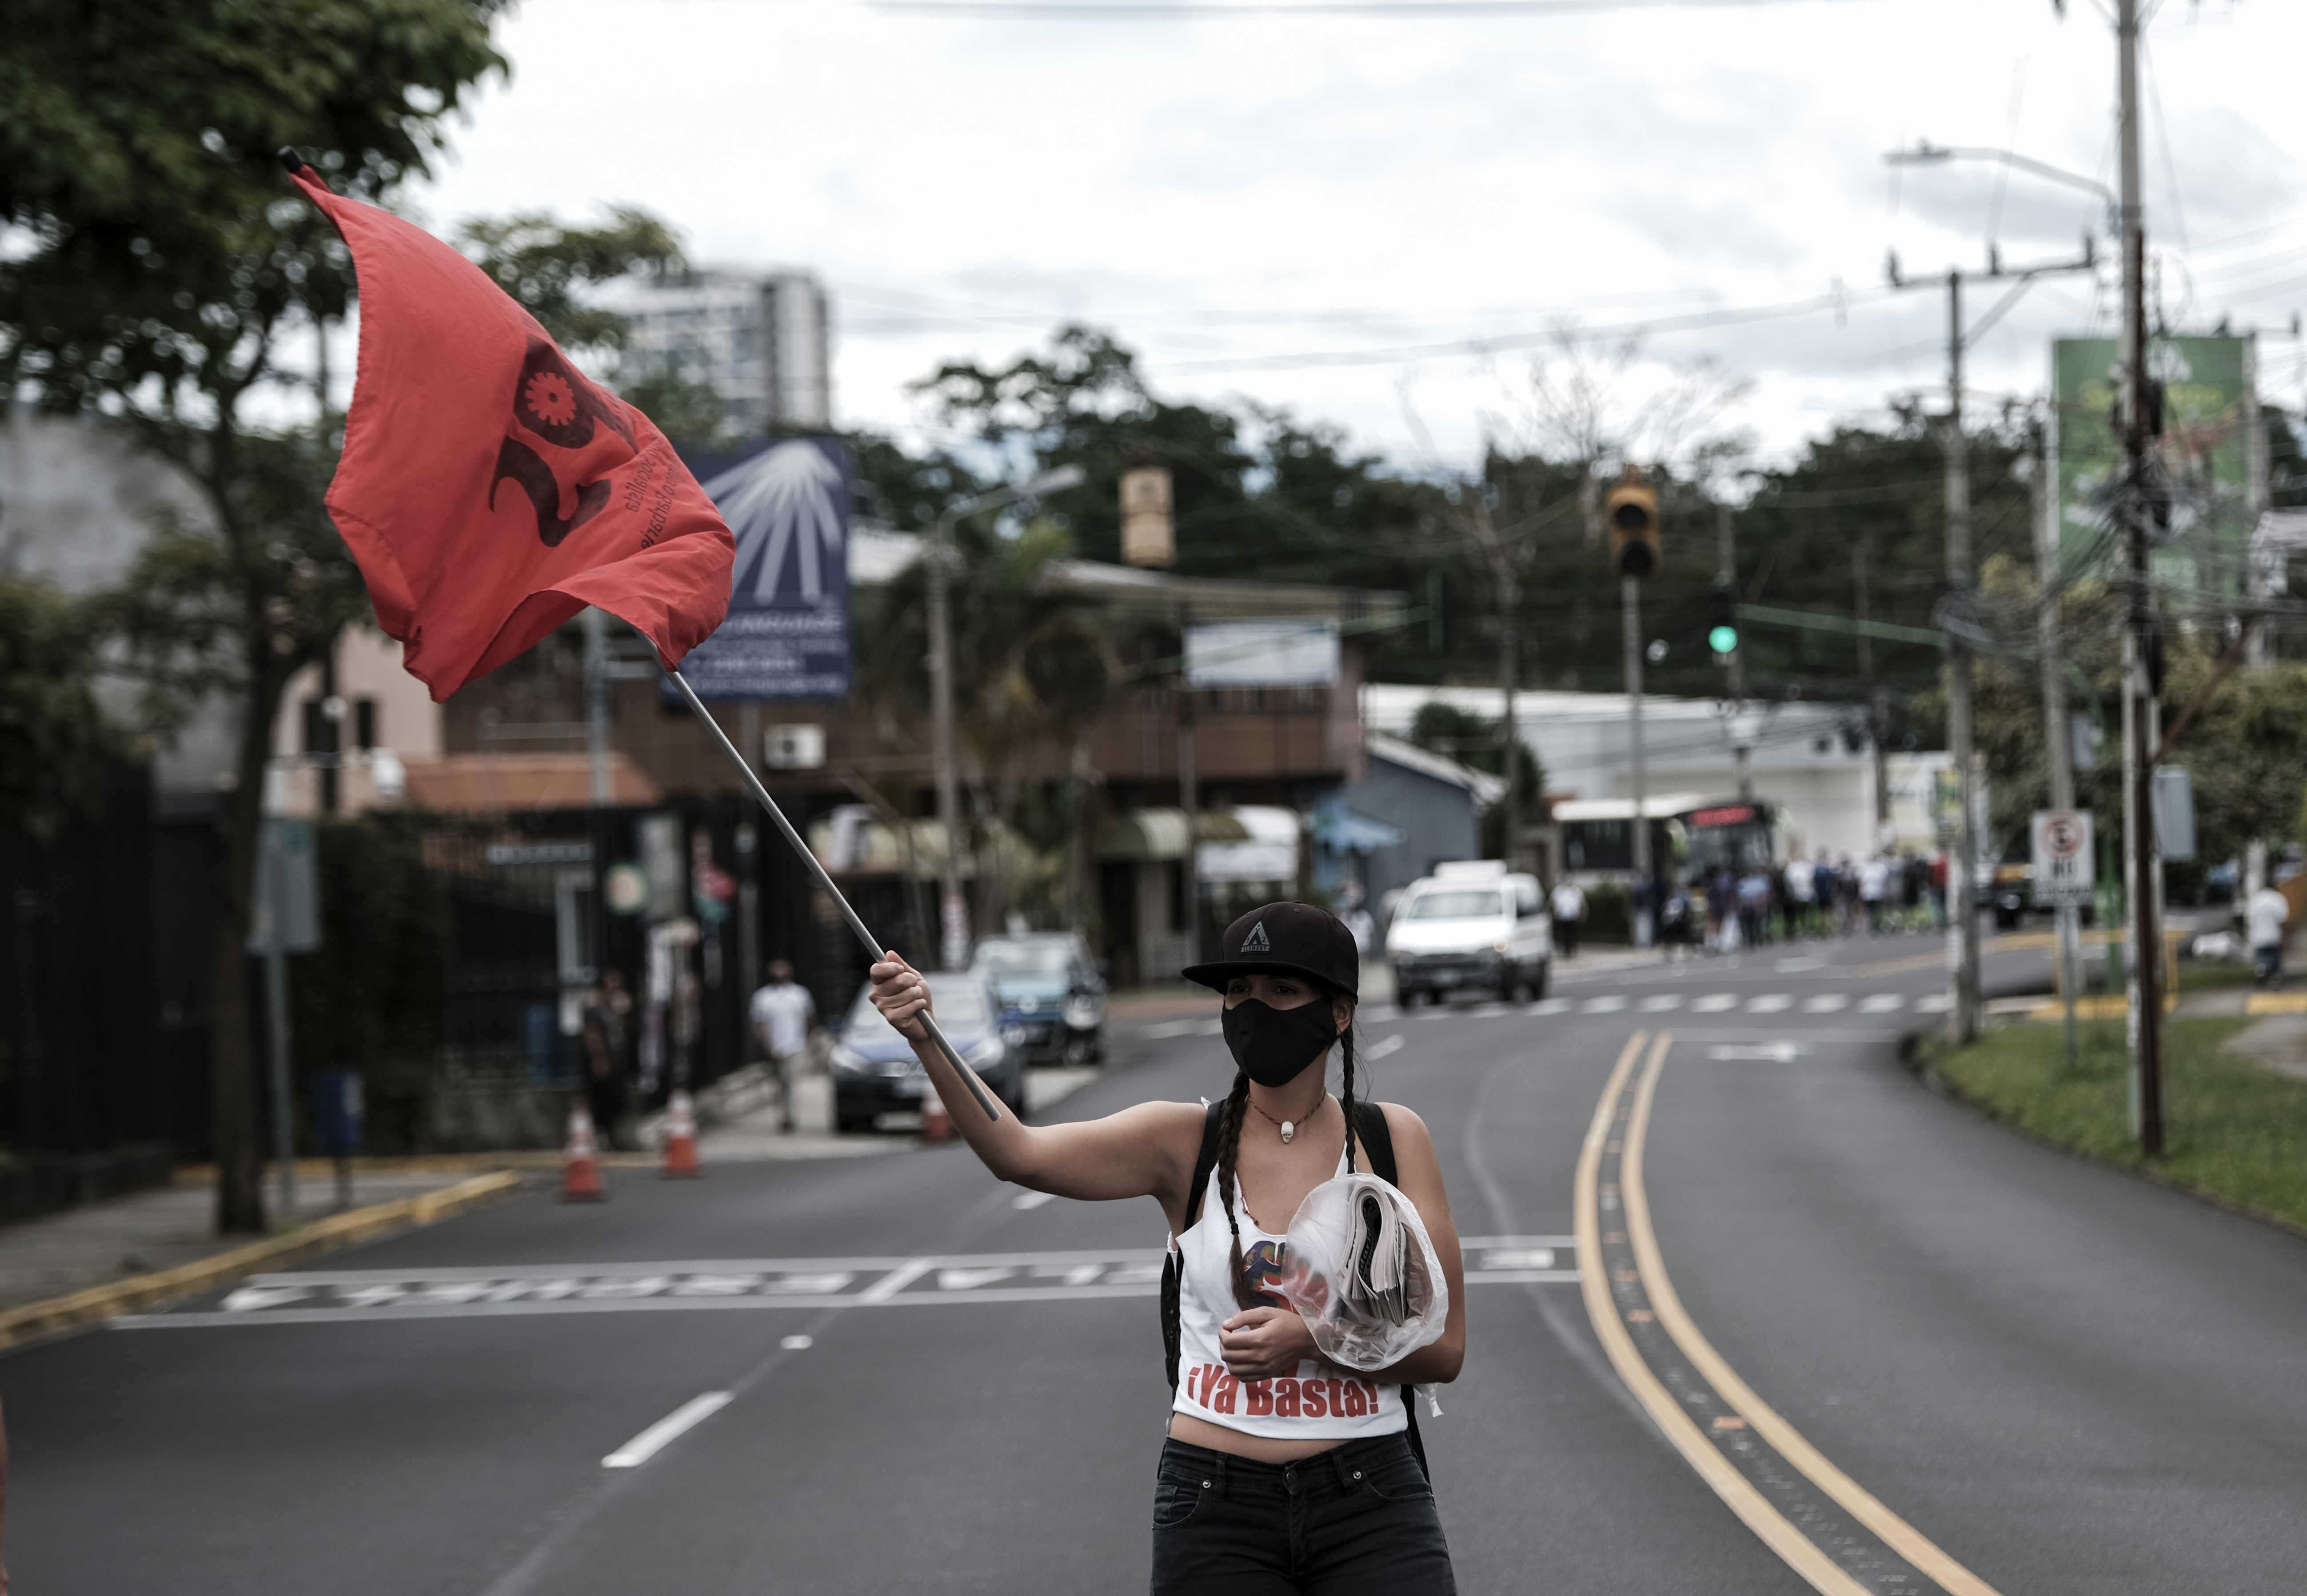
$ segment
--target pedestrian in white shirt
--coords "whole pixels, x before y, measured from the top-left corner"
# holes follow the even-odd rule
[[[2290,917],[2290,905],[2285,896],[2271,886],[2263,885],[2250,896],[2246,906],[2247,931],[2258,979],[2261,985],[2273,985],[2280,979],[2285,928]]]
[[[750,1006],[751,1021],[777,1076],[781,1090],[780,1119],[783,1128],[790,1133],[795,1127],[793,1107],[797,1077],[816,1018],[815,1002],[808,989],[795,982],[791,963],[779,958],[768,965],[768,981],[753,994]]]
[[[1554,888],[1551,897],[1551,912],[1554,923],[1554,944],[1565,959],[1576,957],[1580,927],[1586,915],[1588,906],[1586,896],[1574,881],[1565,877]]]

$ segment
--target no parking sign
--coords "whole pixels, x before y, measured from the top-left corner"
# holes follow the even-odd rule
[[[2092,902],[2095,874],[2092,818],[2088,811],[2071,810],[2035,811],[2031,821],[2033,900],[2037,907],[2080,907]]]

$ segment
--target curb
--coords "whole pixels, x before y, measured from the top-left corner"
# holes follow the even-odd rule
[[[292,1263],[399,1231],[432,1224],[510,1194],[522,1184],[521,1175],[502,1170],[433,1192],[355,1209],[304,1225],[294,1231],[170,1269],[144,1274],[0,1312],[0,1349],[5,1349],[215,1289],[260,1270]]]

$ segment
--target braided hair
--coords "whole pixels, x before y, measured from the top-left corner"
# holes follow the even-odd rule
[[[1248,1282],[1235,1204],[1239,1141],[1248,1110],[1249,1077],[1239,1068],[1222,1110],[1215,1169],[1221,1203],[1230,1231],[1229,1275],[1237,1306],[1245,1309],[1260,1305]],[[1355,1171],[1354,1133],[1356,1103],[1353,1025],[1350,1023],[1339,1035],[1342,1070],[1342,1106],[1346,1122],[1345,1159],[1349,1173]],[[1348,994],[1324,988],[1323,997],[1331,1000]]]

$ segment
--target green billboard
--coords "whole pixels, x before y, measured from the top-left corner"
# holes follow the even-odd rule
[[[2159,445],[2174,495],[2170,531],[2152,557],[2156,574],[2164,582],[2232,596],[2242,594],[2251,522],[2253,457],[2248,424],[2254,414],[2252,341],[2248,336],[2215,335],[2157,337],[2149,340],[2148,371],[2165,386],[2164,431]],[[2098,566],[2120,555],[2109,509],[2123,468],[2123,449],[2114,424],[2120,373],[2114,339],[2054,339],[2052,364],[2055,419],[2052,443],[2061,561]]]

